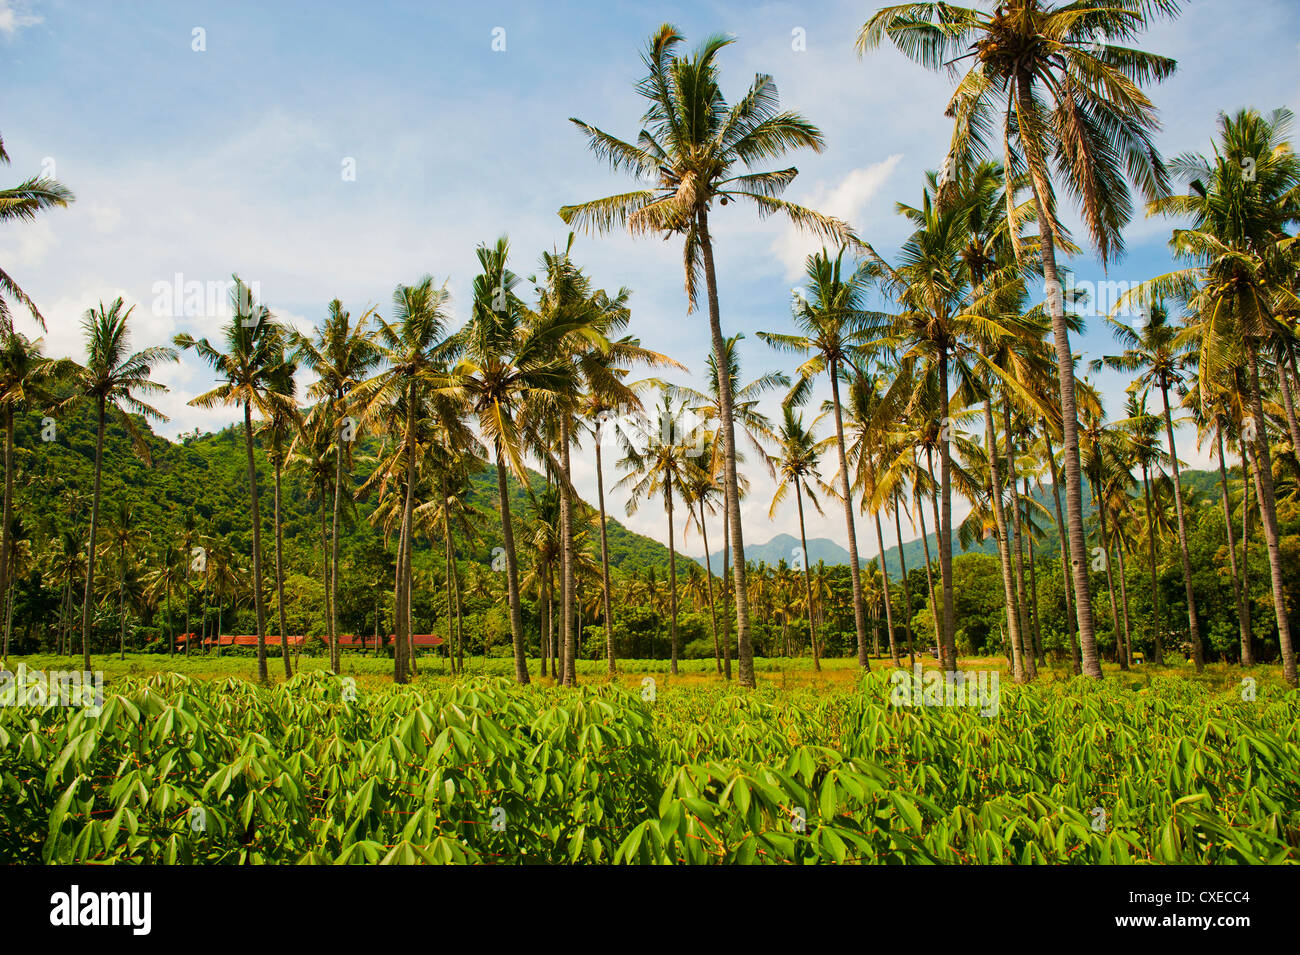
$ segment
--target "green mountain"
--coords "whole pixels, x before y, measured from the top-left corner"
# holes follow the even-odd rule
[[[200,534],[227,536],[238,555],[251,553],[246,454],[242,423],[211,434],[185,436],[175,443],[155,434],[142,419],[134,418],[148,452],[148,464],[137,455],[124,425],[115,417],[110,419],[105,433],[100,536],[121,501],[130,504],[134,526],[149,531],[151,550],[160,547],[170,534],[177,540],[187,516],[192,514]],[[45,539],[71,529],[83,540],[88,522],[94,477],[95,423],[93,410],[82,404],[58,416],[52,435],[39,414],[21,415],[15,420],[15,508],[25,535]],[[306,573],[320,551],[321,505],[309,492],[307,475],[291,467],[282,476],[282,519],[287,569]],[[490,467],[475,477],[471,501],[483,515],[474,522],[473,540],[457,533],[459,558],[487,563],[502,541],[495,473]],[[611,564],[616,568],[668,567],[669,554],[665,545],[632,532],[611,518],[608,525]],[[270,567],[273,544],[272,533],[273,471],[260,446],[255,461],[261,497],[264,554]],[[366,520],[376,503],[372,492],[346,518],[348,533],[343,542],[345,554],[379,537]],[[518,526],[529,515],[525,489],[512,475],[509,479],[512,514]],[[378,446],[373,439],[359,446],[354,484],[359,486],[373,465],[366,460]],[[539,490],[545,482],[541,475],[531,472],[530,485]],[[526,561],[525,544],[516,532],[521,559]],[[417,540],[417,551],[428,550],[428,541]],[[590,535],[598,549],[598,535]]]

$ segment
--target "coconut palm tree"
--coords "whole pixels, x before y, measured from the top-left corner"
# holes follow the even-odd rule
[[[743,97],[729,105],[721,92],[717,56],[733,40],[718,35],[707,38],[689,58],[677,53],[684,38],[673,25],[663,24],[650,40],[643,58],[649,74],[636,86],[648,107],[635,145],[579,120],[571,120],[587,135],[589,148],[616,171],[627,171],[650,187],[562,208],[559,213],[566,222],[603,233],[626,225],[633,235],[680,235],[684,241],[685,286],[690,310],[696,305],[699,278],[704,278],[714,359],[723,366],[726,343],[722,330],[710,217],[714,204],[750,203],[761,216],[784,214],[795,226],[843,243],[851,237],[845,223],[779,198],[798,173],[795,168],[757,172],[759,164],[802,147],[821,152],[825,143],[820,131],[794,111],[780,111],[777,91],[771,77],[760,73]],[[730,381],[723,380],[719,394],[720,425],[728,525],[734,546],[733,571],[737,603],[737,642],[742,686],[755,686],[745,577],[745,565]]]
[[[629,515],[636,513],[642,500],[651,496],[662,496],[668,521],[670,634],[671,638],[671,673],[677,676],[680,647],[678,625],[678,600],[674,506],[689,478],[691,459],[701,457],[703,450],[690,417],[682,415],[687,409],[669,394],[664,392],[650,419],[642,427],[642,433],[618,465],[628,473],[615,486],[629,491],[626,509]]]
[[[177,353],[171,348],[154,346],[130,353],[128,321],[134,307],[126,308],[120,296],[106,308],[102,303],[84,314],[81,325],[86,338],[87,361],[72,374],[74,394],[68,401],[85,400],[94,403],[97,424],[94,475],[86,563],[87,570],[82,612],[82,647],[84,668],[90,670],[89,636],[92,600],[94,593],[98,522],[101,496],[104,434],[109,413],[118,416],[132,440],[137,454],[149,461],[148,447],[131,414],[158,421],[166,421],[167,417],[137,396],[164,393],[167,388],[150,377],[156,365],[177,360]]]
[[[1242,433],[1252,450],[1256,488],[1270,565],[1271,587],[1285,679],[1292,687],[1298,685],[1281,553],[1272,460],[1261,382],[1261,353],[1289,333],[1279,316],[1300,310],[1300,299],[1287,284],[1292,272],[1289,229],[1300,217],[1294,195],[1300,186],[1300,160],[1288,145],[1291,112],[1279,109],[1266,117],[1247,109],[1221,118],[1213,158],[1192,154],[1181,156],[1172,164],[1175,172],[1189,183],[1188,194],[1154,199],[1150,212],[1191,221],[1188,227],[1175,229],[1170,243],[1176,255],[1192,265],[1153,279],[1130,291],[1119,303],[1152,306],[1164,299],[1182,300],[1189,323],[1186,335],[1197,340],[1197,364],[1202,397],[1210,395],[1216,383],[1227,378],[1243,352],[1250,405]]]
[[[0,190],[0,223],[33,221],[40,212],[57,207],[65,207],[76,199],[69,190],[51,177],[30,177],[18,185]],[[46,328],[45,319],[34,302],[4,269],[0,267],[0,341],[13,333],[13,317],[8,300],[12,299],[27,309],[43,332]],[[0,139],[0,164],[8,165],[11,161]]]
[[[214,388],[192,399],[189,404],[196,407],[237,406],[243,409],[246,457],[252,530],[253,596],[257,629],[258,677],[265,682],[268,678],[265,641],[266,621],[262,571],[260,502],[254,453],[254,432],[252,414],[254,407],[265,418],[273,417],[283,400],[277,390],[285,357],[285,331],[275,320],[266,305],[255,302],[251,291],[236,274],[230,296],[232,314],[223,331],[220,348],[203,338],[197,339],[185,332],[174,337],[174,343],[183,350],[193,350],[216,374],[219,384]]]
[[[301,431],[302,419],[295,401],[296,390],[295,375],[298,366],[294,362],[280,360],[269,382],[267,390],[269,413],[265,418],[260,431],[268,439],[268,457],[273,469],[273,521],[275,556],[275,583],[281,651],[286,680],[292,676],[288,645],[284,591],[283,540],[281,513],[281,479],[291,445]],[[338,661],[331,659],[332,671],[338,673]]]
[[[337,673],[339,666],[337,604],[340,518],[343,493],[350,481],[352,450],[362,433],[362,423],[351,415],[353,391],[378,367],[381,357],[368,324],[376,312],[369,308],[354,323],[338,298],[329,302],[328,313],[311,338],[290,330],[289,343],[297,360],[317,378],[306,394],[315,403],[308,417],[312,426],[325,421],[334,436],[333,444],[335,469],[332,500],[332,552],[328,559],[329,571],[327,605],[332,669]]]
[[[798,414],[792,404],[785,403],[782,408],[782,421],[778,434],[778,448],[769,460],[779,479],[769,510],[769,518],[774,519],[777,508],[787,496],[790,488],[794,487],[800,530],[800,559],[798,563],[803,576],[807,602],[810,643],[815,671],[820,671],[820,651],[812,610],[813,598],[807,546],[803,500],[806,495],[819,514],[823,513],[817,494],[817,489],[824,486],[820,479],[817,468],[822,445],[814,435],[815,424],[805,427],[802,414]]]
[[[712,435],[706,433],[701,446],[701,453],[691,459],[682,483],[682,495],[688,506],[687,534],[693,522],[700,531],[704,553],[705,572],[704,577],[710,611],[716,671],[723,674],[723,651],[719,638],[719,629],[707,532],[708,517],[716,512],[723,496],[722,473],[722,459]],[[727,647],[727,671],[730,671],[730,655]],[[725,565],[722,572],[725,579]]]
[[[1182,487],[1169,394],[1171,387],[1181,391],[1185,386],[1185,379],[1195,360],[1195,343],[1180,335],[1180,330],[1171,323],[1166,305],[1156,301],[1149,309],[1146,323],[1138,330],[1117,319],[1112,312],[1106,322],[1125,350],[1120,355],[1108,355],[1091,363],[1094,368],[1106,367],[1136,375],[1129,387],[1136,389],[1157,388],[1161,395],[1165,433],[1177,512],[1179,545],[1188,610],[1189,633],[1196,672],[1203,672],[1204,656],[1197,613],[1188,540],[1187,520],[1182,505]]]
[[[416,486],[419,479],[417,463],[422,428],[431,402],[434,415],[448,410],[457,402],[445,393],[448,363],[454,358],[458,346],[448,327],[448,292],[445,285],[436,289],[431,276],[425,276],[416,285],[398,285],[393,294],[393,323],[380,319],[375,343],[386,367],[383,371],[355,388],[360,418],[377,417],[381,405],[399,414],[390,414],[389,425],[401,448],[400,463],[393,461],[393,471],[400,474],[399,486],[404,489],[395,582],[395,629],[394,680],[400,684],[409,681],[408,667],[413,661],[411,627],[412,552],[414,547]]]
[[[1056,353],[1062,425],[1068,528],[1084,673],[1100,679],[1101,671],[1095,652],[1085,544],[1073,361],[1055,250],[1070,238],[1058,219],[1053,172],[1077,201],[1084,223],[1104,263],[1123,253],[1122,230],[1131,217],[1130,178],[1148,200],[1168,193],[1168,176],[1152,139],[1158,123],[1155,107],[1140,87],[1172,75],[1176,61],[1129,46],[1154,18],[1178,14],[1178,0],[1005,0],[989,11],[947,4],[909,3],[879,9],[862,28],[856,43],[860,55],[889,39],[901,53],[930,70],[945,66],[955,74],[961,61],[971,61],[945,111],[955,121],[948,159],[959,169],[990,153],[994,134],[1000,139],[1008,178],[1028,174],[1039,230],[1038,242]],[[1024,254],[1013,211],[1009,209],[1017,257]]]
[[[526,484],[528,479],[523,454],[528,441],[528,422],[521,414],[526,399],[538,408],[551,401],[555,407],[577,390],[577,372],[563,345],[570,335],[578,334],[591,320],[587,313],[530,314],[515,293],[521,281],[507,266],[509,246],[504,236],[492,246],[480,246],[477,253],[481,272],[475,279],[470,320],[457,337],[458,357],[448,374],[448,391],[461,399],[476,418],[483,441],[492,448],[496,468],[516,678],[519,683],[528,683],[516,547],[508,495],[507,471]]]
[[[0,330],[0,414],[3,418],[4,436],[4,462],[5,474],[2,511],[0,517],[0,595],[8,592],[7,576],[11,543],[9,534],[13,517],[14,451],[14,412],[54,406],[55,402],[54,388],[59,381],[74,372],[76,367],[70,360],[50,360],[42,354],[42,339],[30,340],[18,332]]]
[[[829,377],[836,447],[839,460],[840,498],[844,506],[859,666],[870,669],[865,640],[866,626],[852,498],[850,492],[840,388],[855,373],[862,374],[868,344],[874,339],[879,321],[862,307],[869,282],[869,272],[865,265],[846,274],[843,269],[844,247],[839,249],[833,261],[825,250],[809,256],[806,262],[807,296],[796,291],[792,303],[792,317],[798,333],[792,334],[761,332],[758,337],[780,351],[808,356],[799,368],[788,402],[799,403],[808,396],[815,380],[825,373]]]

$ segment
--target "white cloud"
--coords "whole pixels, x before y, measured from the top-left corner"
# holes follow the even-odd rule
[[[13,38],[21,29],[42,23],[43,17],[28,12],[27,6],[22,3],[15,3],[10,0],[0,0],[0,33],[7,38]]]
[[[870,206],[903,158],[902,154],[896,153],[883,160],[861,168],[853,169],[836,184],[820,183],[800,203],[828,215],[838,217],[857,229],[860,235]],[[790,225],[773,243],[772,250],[785,267],[787,277],[796,277],[803,274],[805,258],[824,244],[821,240]]]

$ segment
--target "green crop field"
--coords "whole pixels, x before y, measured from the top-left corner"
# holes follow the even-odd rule
[[[1154,673],[1123,681],[1045,680],[1025,687],[1002,681],[996,715],[961,706],[893,707],[887,672],[786,688],[767,678],[756,692],[712,684],[630,674],[625,682],[561,689],[472,675],[454,680],[429,674],[407,687],[308,671],[274,687],[198,669],[191,675],[109,673],[100,712],[60,706],[0,708],[0,859],[22,862],[248,863],[477,862],[1275,863],[1300,861],[1300,700],[1261,670],[1254,700],[1234,685],[1241,673],[1198,681]],[[215,668],[248,668],[254,661],[231,658]]]

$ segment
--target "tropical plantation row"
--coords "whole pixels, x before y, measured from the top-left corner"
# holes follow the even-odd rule
[[[1053,666],[1100,678],[1103,657],[1126,669],[1138,659],[1280,663],[1285,681],[1297,685],[1288,583],[1300,574],[1296,324],[1300,316],[1300,170],[1287,111],[1225,114],[1200,153],[1164,160],[1154,146],[1158,113],[1144,90],[1174,72],[1174,61],[1133,47],[1150,17],[1177,14],[1175,2],[1091,4],[1083,16],[1012,2],[989,12],[915,3],[876,12],[857,38],[863,56],[889,42],[923,66],[960,65],[950,153],[898,210],[912,231],[895,255],[881,253],[850,224],[780,198],[798,172],[776,160],[827,145],[811,121],[782,107],[766,74],[730,105],[721,96],[718,57],[731,40],[711,37],[689,55],[671,25],[649,39],[639,134],[627,140],[575,118],[595,157],[638,183],[633,190],[560,208],[574,232],[661,236],[681,243],[688,305],[706,315],[713,345],[708,356],[668,356],[630,334],[630,289],[604,289],[576,262],[574,233],[523,277],[505,237],[481,245],[465,323],[455,325],[448,289],[428,276],[395,288],[390,306],[354,312],[335,299],[310,334],[281,323],[238,277],[220,335],[134,342],[132,308],[120,299],[91,308],[82,320],[86,361],[54,356],[14,327],[12,308],[45,319],[14,279],[0,272],[0,394],[5,438],[0,593],[4,600],[4,652],[98,653],[142,649],[201,653],[183,634],[256,633],[259,677],[267,680],[276,646],[287,678],[296,665],[288,634],[313,634],[338,672],[341,635],[371,635],[401,684],[418,672],[413,634],[440,633],[439,666],[462,671],[476,654],[509,656],[520,684],[539,674],[573,685],[579,658],[600,659],[611,674],[626,657],[711,658],[718,673],[755,686],[755,656],[883,658],[898,666],[933,651],[947,671],[965,654],[1004,655],[1017,683]],[[724,328],[710,220],[732,203],[782,217],[820,238],[784,329],[750,330],[787,364],[753,378]],[[1176,270],[1135,286],[1105,319],[1116,346],[1086,365],[1069,348],[1087,309],[1059,257],[1089,251],[1113,262],[1135,210],[1169,219]],[[760,472],[776,478],[770,512],[793,507],[802,535],[812,510],[842,519],[849,564],[747,561],[740,505]],[[191,404],[231,408],[240,423],[175,445],[152,434],[159,370],[188,351],[209,366],[216,384]],[[1,193],[0,217],[20,224],[74,199],[61,183],[37,177]],[[608,512],[606,493],[617,486],[634,509],[663,508],[668,548],[629,533]],[[1108,408],[1089,376],[1108,367],[1132,379],[1123,404]],[[580,454],[595,464],[596,502],[580,500],[570,479]],[[725,552],[720,574],[676,553],[684,533],[701,553]],[[1192,440],[1217,462],[1210,473],[1185,468]],[[665,380],[703,358],[700,389]],[[1076,238],[1061,219],[1064,199],[1075,200],[1083,232]]]

